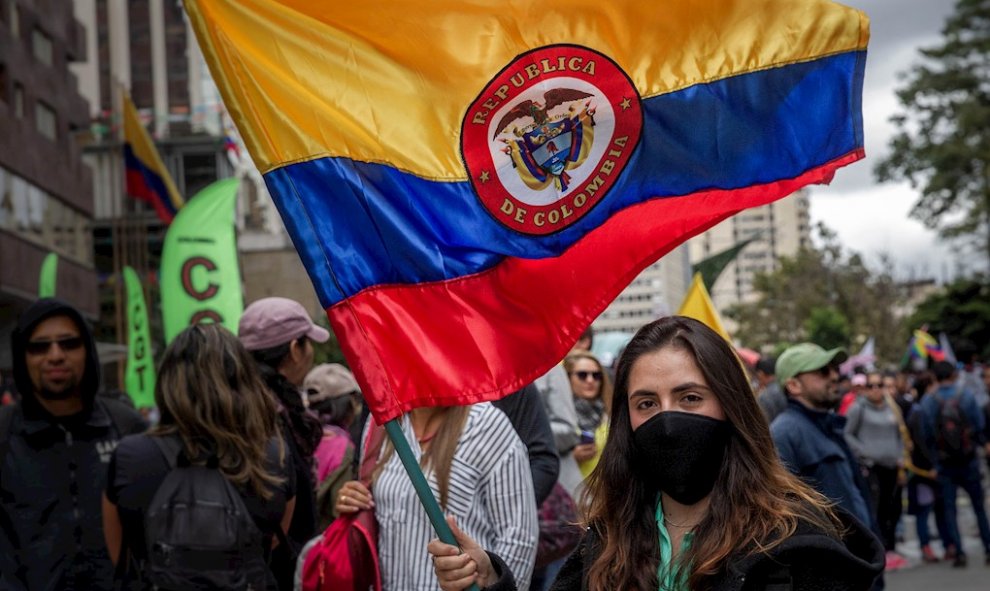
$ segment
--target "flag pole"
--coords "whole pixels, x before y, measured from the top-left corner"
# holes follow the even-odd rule
[[[397,419],[392,419],[385,423],[384,428],[396,451],[433,526],[442,542],[452,545],[459,546],[449,525],[446,521],[441,508],[428,484],[424,474],[412,451]],[[472,584],[468,591],[479,591],[477,584]]]

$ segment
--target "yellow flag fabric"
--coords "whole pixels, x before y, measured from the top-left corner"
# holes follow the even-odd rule
[[[702,322],[719,334],[727,341],[731,343],[731,339],[725,328],[705,286],[700,273],[695,273],[691,286],[678,312],[679,315],[690,317]]]
[[[648,3],[635,1],[567,0],[468,2],[453,0],[405,0],[390,2],[324,2],[309,0],[186,0],[186,8],[207,60],[212,65],[218,87],[259,169],[264,173],[283,165],[328,156],[367,162],[383,162],[428,180],[459,181],[466,177],[457,140],[466,107],[504,65],[529,48],[570,43],[606,49],[644,99],[704,83],[864,48],[869,36],[865,14],[831,2],[781,0]],[[430,18],[411,18],[411,14],[428,14]]]

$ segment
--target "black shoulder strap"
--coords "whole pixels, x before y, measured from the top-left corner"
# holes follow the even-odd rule
[[[107,413],[119,436],[122,437],[131,434],[142,432],[147,429],[147,424],[138,412],[123,402],[104,397],[99,397],[98,399]]]
[[[182,450],[182,444],[180,438],[172,436],[150,436],[151,441],[158,447],[168,464],[171,471],[177,467],[178,457]]]

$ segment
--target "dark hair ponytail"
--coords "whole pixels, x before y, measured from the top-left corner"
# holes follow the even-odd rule
[[[250,352],[258,364],[261,375],[269,389],[273,392],[285,410],[284,416],[296,444],[301,454],[307,458],[312,457],[323,436],[323,428],[320,420],[306,409],[299,391],[277,368],[289,353],[291,342],[270,348]],[[305,340],[305,335],[299,340]]]

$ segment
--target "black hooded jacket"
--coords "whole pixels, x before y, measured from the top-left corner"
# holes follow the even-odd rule
[[[37,301],[22,314],[11,336],[14,381],[23,399],[15,406],[6,408],[0,421],[0,590],[111,589],[112,569],[103,537],[101,510],[102,488],[106,480],[106,468],[118,440],[125,435],[143,431],[146,426],[139,414],[122,403],[96,396],[100,381],[100,368],[94,340],[85,321],[76,309],[59,300],[46,298]],[[86,364],[80,387],[84,408],[79,414],[55,418],[38,402],[27,369],[25,351],[30,335],[41,322],[56,315],[73,319],[85,342]]]

